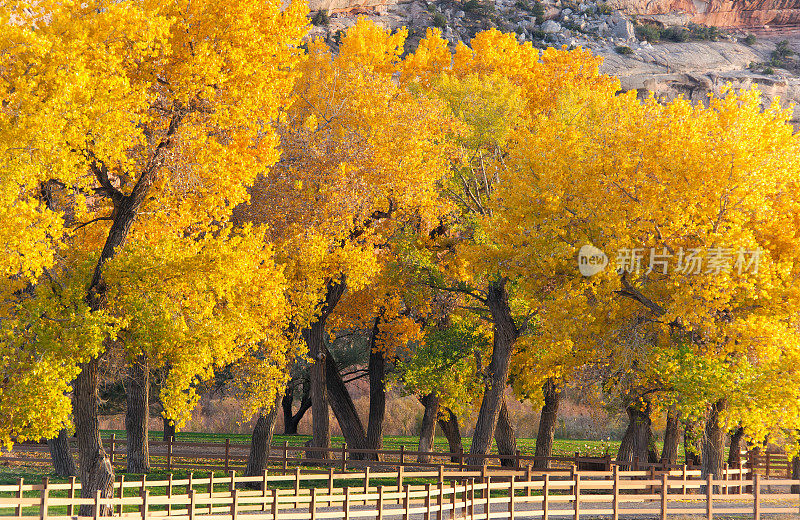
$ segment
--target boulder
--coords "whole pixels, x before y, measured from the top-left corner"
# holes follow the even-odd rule
[[[553,34],[557,33],[561,30],[561,26],[559,23],[552,20],[548,20],[543,23],[541,27],[542,31],[546,34]]]

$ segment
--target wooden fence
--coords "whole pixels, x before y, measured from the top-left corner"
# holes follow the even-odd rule
[[[800,480],[763,479],[760,475],[731,470],[720,479],[700,477],[699,471],[685,470],[667,472],[653,479],[645,471],[560,471],[534,475],[529,471],[447,471],[442,467],[437,471],[397,472],[307,473],[237,477],[233,472],[224,478],[174,479],[159,482],[119,480],[115,482],[113,497],[78,498],[80,486],[74,479],[64,484],[43,483],[0,486],[0,520],[9,520],[27,516],[59,520],[74,517],[81,505],[90,506],[92,518],[117,517],[238,520],[306,520],[371,518],[412,520],[553,518],[610,517],[615,520],[628,515],[650,514],[665,519],[671,515],[702,515],[710,520],[720,514],[752,514],[755,519],[766,513],[800,513]],[[303,487],[306,481],[314,487]]]
[[[337,467],[344,471],[348,468],[375,466],[394,468],[400,467],[433,468],[443,465],[447,468],[456,468],[460,470],[479,469],[484,466],[494,469],[510,467],[520,469],[528,465],[538,466],[546,461],[546,467],[565,468],[575,465],[580,469],[610,471],[614,465],[629,470],[644,470],[651,469],[660,471],[681,469],[683,465],[640,462],[637,457],[632,463],[620,463],[613,460],[609,454],[604,457],[581,456],[578,452],[571,457],[565,456],[539,457],[518,452],[512,455],[471,455],[461,450],[457,452],[424,452],[408,450],[403,445],[398,449],[369,450],[365,449],[351,449],[345,444],[336,448],[324,448],[301,446],[291,446],[286,442],[271,447],[266,465],[281,467],[287,472],[296,465],[316,465]],[[251,445],[232,443],[229,438],[223,442],[149,441],[151,467],[168,469],[222,470],[226,471],[244,469]],[[0,454],[0,462],[51,463],[47,444],[24,443],[15,445],[11,453]],[[102,441],[113,465],[124,467],[126,461],[127,441],[112,435]],[[428,462],[417,462],[420,455],[426,458]],[[320,453],[327,453],[327,458],[321,458]],[[479,464],[470,464],[475,458]],[[72,451],[77,451],[73,442]]]

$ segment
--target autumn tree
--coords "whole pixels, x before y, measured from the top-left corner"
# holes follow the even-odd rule
[[[439,103],[421,97],[398,84],[392,77],[398,68],[406,31],[391,34],[362,19],[346,34],[336,57],[321,41],[311,42],[289,105],[283,111],[277,125],[283,151],[281,161],[261,177],[252,191],[251,204],[240,209],[240,220],[269,223],[272,239],[281,245],[281,256],[290,287],[288,296],[294,310],[292,329],[302,334],[313,362],[310,372],[314,447],[330,448],[328,417],[329,396],[326,323],[346,291],[358,291],[373,280],[381,262],[379,247],[404,222],[413,221],[428,227],[439,210],[437,183],[446,168]],[[349,407],[337,401],[334,411],[345,432]],[[359,431],[349,442],[353,448],[365,447]],[[323,450],[315,456],[328,456]]]
[[[82,496],[91,498],[96,490],[109,497],[113,473],[100,441],[97,417],[98,355],[128,334],[153,337],[155,330],[144,330],[173,306],[183,306],[199,293],[176,286],[169,305],[148,315],[140,306],[163,303],[169,285],[178,273],[168,268],[190,268],[206,255],[221,261],[245,236],[235,237],[223,228],[229,209],[247,196],[246,188],[258,173],[277,159],[275,134],[263,124],[277,109],[290,88],[297,44],[305,24],[301,7],[282,9],[278,3],[238,4],[222,12],[209,3],[89,2],[78,5],[40,1],[35,7],[15,4],[2,7],[2,137],[5,197],[15,185],[11,206],[20,225],[40,237],[19,251],[33,254],[31,260],[5,268],[11,304],[4,306],[4,348],[29,354],[16,356],[21,367],[6,365],[2,408],[11,416],[0,428],[4,442],[31,436],[52,437],[66,422],[69,410],[65,395],[73,378],[73,413],[78,440]],[[218,292],[204,294],[189,314],[201,319],[233,317],[242,282],[261,273],[274,281],[280,272],[265,266],[230,284],[219,271],[206,287]],[[173,370],[172,404],[186,400],[179,387],[207,368],[193,366],[187,371]],[[254,340],[248,325],[242,337],[203,338],[213,348],[232,349]],[[125,282],[152,284],[159,269],[161,287],[153,294],[132,295],[125,287]],[[65,205],[54,210],[43,199],[42,183],[56,186]],[[54,351],[55,360],[28,368],[39,352]],[[31,388],[30,373],[46,374],[52,384]],[[194,342],[190,332],[204,330],[178,321],[187,341]],[[130,345],[134,356],[146,351],[145,345]],[[116,313],[134,304],[139,314]],[[207,361],[201,357],[184,361],[186,366]],[[261,252],[264,240],[256,240]]]

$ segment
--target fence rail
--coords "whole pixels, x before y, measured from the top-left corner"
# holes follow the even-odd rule
[[[583,456],[576,452],[573,456],[557,456],[545,457],[523,454],[518,450],[512,455],[489,454],[485,455],[472,455],[461,450],[457,452],[428,452],[408,450],[403,445],[398,449],[383,449],[379,450],[353,449],[344,444],[340,447],[326,448],[302,446],[290,446],[287,441],[280,445],[271,446],[266,465],[281,467],[287,473],[296,465],[314,465],[336,467],[342,469],[373,466],[390,467],[436,468],[440,465],[461,470],[478,469],[487,465],[490,469],[509,468],[521,469],[528,465],[545,468],[568,468],[573,465],[585,470],[610,470],[615,466],[628,470],[649,470],[660,471],[681,469],[683,465],[675,464],[640,462],[637,457],[633,462],[617,462],[608,455],[601,457]],[[244,469],[251,445],[232,443],[229,438],[222,442],[164,441],[150,440],[151,467],[172,470],[176,469],[215,470],[231,471]],[[0,462],[51,463],[47,444],[22,443],[15,445],[11,453],[0,455]],[[127,441],[112,435],[102,440],[113,466],[122,466],[126,465]],[[78,449],[72,444],[73,453]]]
[[[381,520],[510,519],[564,517],[578,519],[582,516],[619,518],[630,515],[651,514],[665,520],[668,516],[699,514],[711,519],[716,515],[746,514],[758,519],[765,513],[797,514],[800,510],[800,480],[782,479],[763,479],[759,474],[730,470],[720,479],[709,477],[703,480],[697,470],[670,471],[652,479],[647,471],[622,471],[616,467],[611,471],[556,471],[535,475],[530,470],[480,471],[452,471],[441,467],[436,471],[406,472],[401,468],[394,472],[352,472],[304,473],[297,470],[291,475],[236,476],[235,471],[224,477],[170,479],[162,481],[126,481],[122,477],[114,483],[113,496],[80,498],[80,484],[73,479],[67,483],[51,483],[45,478],[41,484],[0,485],[0,520],[36,517],[53,520],[75,518],[79,506],[87,506],[91,518],[121,517],[237,520],[241,518],[256,520],[352,519],[367,517]],[[309,488],[303,487],[303,481],[314,485]]]

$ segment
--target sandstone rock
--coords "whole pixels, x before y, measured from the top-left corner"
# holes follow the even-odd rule
[[[615,37],[627,41],[635,39],[635,34],[634,27],[631,21],[621,17],[622,16],[613,16],[610,21],[611,34]]]
[[[658,15],[685,14],[691,22],[727,28],[762,28],[765,24],[772,28],[795,27],[800,23],[800,0],[608,0],[612,6],[633,15]]]

